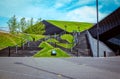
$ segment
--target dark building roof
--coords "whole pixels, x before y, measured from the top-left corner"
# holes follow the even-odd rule
[[[99,32],[100,40],[107,40],[119,34],[120,34],[120,7],[117,9],[109,15],[99,22]],[[97,36],[97,29],[96,31],[97,27],[97,24],[96,24],[90,29],[89,30],[90,32],[93,36],[94,37],[96,38]]]
[[[45,28],[46,32],[43,34],[48,35],[52,35],[56,33],[57,34],[58,34],[64,31],[64,30],[61,29],[54,25],[50,23],[45,20],[44,20],[41,22],[45,24]]]

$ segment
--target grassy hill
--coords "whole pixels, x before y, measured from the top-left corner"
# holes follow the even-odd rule
[[[21,44],[21,40],[22,41],[24,40],[18,36],[13,35],[8,33],[0,32],[0,49],[1,49],[5,48],[9,46],[20,45]]]
[[[45,32],[44,29],[44,24],[38,23],[34,25],[25,30],[25,33],[20,34],[20,33],[15,35],[7,33],[1,32],[0,33],[0,50],[9,46],[13,46],[18,45],[20,46],[22,42],[33,41],[34,38],[34,41],[37,41],[41,39],[47,37],[44,35],[40,35],[43,34]],[[54,50],[57,52],[58,52],[56,57],[69,57],[69,55],[64,51],[59,48],[57,48],[50,45],[52,44],[49,44],[49,42],[56,43],[56,45],[60,46],[58,47],[63,47],[69,49],[73,47],[74,46],[73,41],[74,41],[74,37],[72,35],[68,34],[63,34],[60,38],[61,40],[66,41],[68,42],[62,42],[59,40],[53,38],[49,39],[47,39],[44,43],[43,41],[40,45],[40,48],[44,48],[38,52],[33,56],[36,57],[51,57],[51,51]],[[49,20],[45,20],[48,22],[54,25],[55,25],[55,26],[67,31],[67,32],[71,32],[75,31],[79,32],[80,30],[80,32],[90,28],[94,25],[91,23],[80,22],[64,21]]]
[[[0,32],[0,50],[9,46],[15,46],[16,45],[21,46],[21,43],[24,43],[28,41],[29,39],[29,41],[33,41],[33,37],[35,41],[36,41],[45,37],[44,35],[28,34],[18,34],[14,35],[9,33]]]
[[[44,35],[32,34],[27,34],[23,33],[25,34],[19,34],[20,37],[27,41],[33,41],[33,37],[35,42],[36,41],[37,41],[45,37]]]
[[[92,23],[80,22],[67,21],[63,21],[49,20],[45,20],[48,22],[62,29],[67,31],[68,32],[79,31],[83,31],[92,27],[94,25]],[[65,27],[66,25],[66,29]]]

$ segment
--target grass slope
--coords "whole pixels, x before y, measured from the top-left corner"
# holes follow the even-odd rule
[[[62,29],[67,31],[68,32],[79,31],[83,31],[92,27],[94,25],[92,23],[80,22],[66,21],[60,21],[52,20],[48,20],[46,21]],[[65,26],[67,26],[66,28],[65,30]]]
[[[74,45],[73,44],[65,43],[57,43],[57,45],[61,46],[61,47],[69,49],[73,47]]]
[[[73,43],[74,37],[70,34],[63,34],[61,37],[61,39],[68,41],[69,43]]]
[[[28,40],[29,41],[33,41],[33,37],[35,40],[36,41],[37,41],[45,37],[44,35],[31,34],[19,34],[20,37],[23,38],[27,41]]]
[[[62,43],[54,38],[53,38],[46,40],[46,42],[51,43],[57,43],[55,44],[61,47],[69,49],[73,47],[74,46],[73,41],[74,37],[70,34],[63,34],[60,38],[63,40],[69,41],[67,42],[69,43],[65,42],[67,43]]]
[[[50,42],[54,43],[58,43],[59,41],[53,38],[51,38],[45,41],[47,42],[51,43]]]
[[[41,22],[39,22],[35,24],[31,26],[30,26],[26,29],[25,29],[24,33],[33,34],[44,34],[45,30],[45,25]]]
[[[55,44],[61,47],[69,49],[73,47],[74,46],[73,43],[73,36],[69,34],[65,34],[61,36],[61,39],[64,40],[68,41],[68,43],[62,43],[59,41],[53,38],[46,40],[46,42],[51,43],[55,43],[53,44],[57,43]]]
[[[0,49],[1,49],[5,48],[9,46],[20,45],[21,44],[21,40],[22,41],[24,40],[18,36],[17,36],[7,33],[0,32]]]
[[[62,50],[58,48],[55,48],[48,43],[46,42],[42,42],[39,47],[44,48],[33,56],[36,57],[69,57],[69,55],[65,52]],[[51,54],[52,50],[56,50],[57,54],[56,56],[51,56]]]
[[[8,33],[0,32],[0,50],[9,46],[15,46],[16,45],[21,46],[21,43],[25,43],[27,41],[33,41],[33,37],[35,40],[36,41],[45,37],[44,35],[28,34],[30,35],[26,34],[19,34],[15,35]]]
[[[35,41],[37,41],[45,37],[44,35],[40,35],[34,34],[30,34],[31,37],[35,39]]]

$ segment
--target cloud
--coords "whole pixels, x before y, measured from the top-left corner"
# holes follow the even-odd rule
[[[80,6],[90,4],[95,3],[95,0],[80,0],[73,6]]]
[[[95,0],[51,0],[53,1],[49,0],[1,0],[0,5],[0,16],[3,17],[7,17],[8,19],[14,15],[15,14],[19,20],[21,17],[25,17],[26,19],[30,19],[32,17],[36,20],[38,18],[46,19],[61,20],[66,20],[79,21],[92,22],[96,22],[96,13],[95,4]],[[100,4],[99,5],[100,10],[99,8],[100,13],[99,11],[100,20],[101,19],[114,10],[115,10],[117,4],[118,7],[120,4],[120,0],[99,0]],[[2,24],[3,26],[5,22],[6,24],[6,21],[4,20],[2,21],[3,18],[2,18],[0,23],[0,27]]]
[[[56,0],[55,5],[54,3],[54,8],[57,8],[55,9],[63,7],[70,3],[72,0]]]
[[[87,22],[91,22],[96,23],[96,8],[94,7],[85,6],[74,10],[70,12],[66,15],[67,17],[68,18],[70,19],[68,20],[78,21]],[[106,16],[106,14],[99,12],[99,16],[100,20],[104,17]]]
[[[114,0],[115,4],[120,6],[120,0]]]
[[[67,4],[58,8],[59,10],[66,11],[70,11],[81,7],[87,5],[85,6],[89,5],[94,6],[95,2],[95,0],[74,0],[67,2]]]

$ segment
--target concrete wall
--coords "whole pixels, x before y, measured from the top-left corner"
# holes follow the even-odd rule
[[[104,42],[99,41],[99,57],[104,57],[104,51],[106,51],[106,56],[114,56],[115,55],[112,50],[103,43]],[[97,57],[97,40],[91,36],[91,35],[88,30],[87,33],[88,40],[90,44],[91,50],[93,54],[93,57]]]

